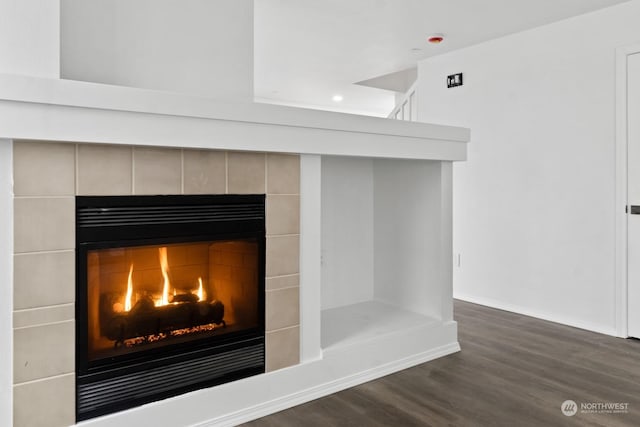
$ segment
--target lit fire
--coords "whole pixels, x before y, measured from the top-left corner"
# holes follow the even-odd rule
[[[160,300],[156,305],[163,306],[169,304],[169,292],[170,282],[168,274],[169,266],[168,264],[167,247],[159,247],[159,254],[160,262],[163,278],[164,279],[162,296]]]
[[[131,310],[132,306],[132,301],[133,287],[132,280],[133,268],[133,264],[131,264],[130,269],[129,275],[128,276],[127,293],[126,293],[124,309],[127,312]]]
[[[199,284],[198,293],[197,291],[198,301],[204,301],[206,295],[205,294],[203,288],[203,284],[202,279],[200,276],[198,279]]]
[[[169,268],[167,251],[167,247],[159,247],[159,259],[163,281],[163,287],[161,296],[155,300],[154,296],[154,304],[156,307],[170,304],[169,300],[169,296],[171,285],[169,277]],[[133,264],[131,264],[127,283],[127,289],[124,304],[124,311],[128,312],[132,309],[133,303]],[[198,283],[199,285],[196,294],[198,298],[198,301],[205,301],[206,295],[204,289],[202,277],[198,277]],[[172,293],[174,297],[177,295],[177,290],[174,286]],[[122,311],[122,304],[120,307],[117,311]]]

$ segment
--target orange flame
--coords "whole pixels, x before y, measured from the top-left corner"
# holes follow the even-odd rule
[[[128,312],[129,311],[131,310],[132,306],[132,300],[133,286],[132,282],[133,264],[131,264],[129,273],[128,278],[127,291],[125,299],[124,310]]]
[[[203,285],[202,278],[200,277],[198,278],[199,284],[199,288],[197,293],[198,297],[198,301],[204,301],[205,297],[205,294],[203,289]]]
[[[170,282],[168,274],[169,266],[168,264],[167,247],[159,247],[159,254],[160,262],[163,278],[164,279],[162,297],[158,305],[165,305],[169,304],[169,292]]]

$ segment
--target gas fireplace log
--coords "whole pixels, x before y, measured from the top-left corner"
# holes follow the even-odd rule
[[[171,297],[170,303],[187,302],[198,302],[200,298],[196,295],[191,293],[186,293],[184,294],[178,294]]]
[[[162,334],[167,334],[174,330],[185,329],[208,324],[225,325],[224,319],[224,306],[221,301],[203,302],[185,302],[156,307],[149,301],[143,299],[138,301],[128,313],[117,314],[108,322],[105,333],[107,338],[114,341],[116,345],[121,344],[128,339],[140,337],[147,337]]]

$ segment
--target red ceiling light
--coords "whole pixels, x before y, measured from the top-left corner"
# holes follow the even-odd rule
[[[437,44],[441,43],[444,39],[444,35],[439,33],[435,33],[428,36],[427,41],[432,44]]]

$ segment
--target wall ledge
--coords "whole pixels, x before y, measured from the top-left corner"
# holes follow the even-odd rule
[[[284,152],[316,154],[445,160],[466,160],[466,145],[470,136],[469,129],[432,124],[407,122],[364,116],[255,103],[231,103],[200,97],[164,92],[75,81],[0,74],[0,137],[20,139],[62,140],[75,142],[127,144]],[[228,142],[231,136],[242,138],[234,144]],[[89,122],[93,125],[89,128],[82,127]]]

